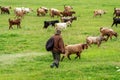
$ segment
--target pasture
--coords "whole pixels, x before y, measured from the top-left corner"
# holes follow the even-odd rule
[[[114,30],[120,35],[120,23],[117,28],[116,26],[111,27],[113,19],[113,12],[115,7],[120,7],[120,2],[117,0],[90,0],[50,0],[52,1],[46,0],[13,0],[0,0],[0,6],[11,6],[10,12],[9,16],[8,14],[0,14],[0,80],[119,80],[120,78],[120,65],[120,37],[116,38],[113,36],[112,40],[109,39],[107,42],[103,42],[100,47],[97,47],[97,45],[93,45],[86,50],[82,51],[81,59],[74,59],[75,55],[71,55],[71,61],[66,58],[61,62],[60,61],[60,66],[57,70],[56,68],[52,69],[51,70],[50,65],[52,62],[52,57],[51,53],[46,51],[45,48],[45,44],[48,38],[53,35],[55,31],[54,27],[48,27],[48,29],[43,29],[43,22],[46,20],[52,20],[56,19],[60,20],[60,18],[58,17],[51,18],[48,13],[46,16],[42,17],[38,17],[36,13],[36,9],[42,6],[44,6],[48,8],[55,8],[60,10],[64,10],[64,4],[72,6],[74,11],[76,11],[77,20],[73,22],[71,27],[67,27],[67,29],[62,31],[62,33],[63,39],[65,44],[70,44],[85,43],[85,41],[86,37],[92,35],[92,36],[96,36],[100,35],[99,27],[106,27],[111,28]],[[9,26],[8,21],[9,18],[14,19],[15,15],[13,9],[16,7],[29,7],[33,9],[34,11],[25,15],[22,21],[21,25],[22,29],[17,29],[17,27],[13,25],[13,29],[9,30]],[[101,16],[93,17],[93,11],[96,9],[103,9],[107,11],[107,13]]]

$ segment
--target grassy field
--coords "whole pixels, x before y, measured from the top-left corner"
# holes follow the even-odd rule
[[[120,78],[120,71],[118,71],[120,68],[120,39],[118,35],[118,38],[113,37],[113,39],[106,42],[103,42],[99,48],[98,49],[97,45],[93,45],[86,50],[82,52],[82,54],[81,59],[74,59],[75,55],[71,55],[71,61],[66,58],[65,58],[63,62],[60,62],[60,66],[57,70],[56,68],[52,69],[48,66],[52,63],[52,58],[51,53],[46,51],[45,48],[45,44],[47,39],[54,34],[54,28],[52,27],[47,28],[49,29],[43,29],[43,21],[48,20],[52,20],[56,19],[60,20],[56,16],[55,18],[51,18],[48,13],[45,17],[37,17],[36,14],[36,9],[40,7],[40,6],[44,6],[48,8],[56,8],[60,10],[64,10],[64,4],[72,6],[74,11],[76,11],[77,20],[73,22],[71,27],[69,27],[65,30],[62,31],[62,35],[64,40],[64,44],[68,44],[85,43],[85,39],[86,37],[91,35],[96,36],[100,35],[99,28],[102,27],[106,27],[111,28],[117,32],[120,36],[120,25],[118,25],[118,27],[114,27],[116,26],[111,27],[113,15],[113,11],[115,7],[120,7],[120,2],[117,0],[90,0],[56,0],[50,0],[52,1],[46,0],[13,0],[0,0],[0,6],[10,6],[13,8],[10,10],[11,14],[10,15],[4,14],[0,15],[0,80],[119,80]],[[29,7],[33,9],[34,11],[26,15],[25,15],[24,19],[22,19],[21,29],[17,29],[15,25],[13,30],[9,30],[8,27],[8,20],[9,18],[13,19],[15,16],[13,9],[16,7]],[[93,11],[96,9],[103,9],[107,11],[107,13],[101,17],[97,16],[98,17],[93,18]]]

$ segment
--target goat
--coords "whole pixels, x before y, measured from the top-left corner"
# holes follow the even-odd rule
[[[21,7],[17,7],[14,9],[14,13],[19,12],[24,12],[25,14],[28,13],[32,12],[33,10],[30,8]]]
[[[51,25],[55,27],[55,23],[59,23],[59,20],[53,20],[49,21],[44,21],[44,27],[43,28],[47,29],[49,25],[50,26]]]
[[[107,28],[103,27],[101,27],[100,30],[101,36],[107,36],[106,42],[109,38],[109,36],[111,40],[113,35],[114,36],[117,38],[118,35],[117,32],[116,32],[112,29]]]
[[[120,8],[114,8],[114,13],[112,14],[116,16],[114,17],[120,17]]]
[[[63,17],[71,16],[77,12],[74,11],[64,11],[61,13]]]
[[[14,28],[11,26],[16,25],[17,25],[17,28],[21,28],[21,24],[20,26],[21,22],[21,20],[22,19],[18,18],[14,20],[11,20],[10,18],[8,19],[9,23],[9,29],[13,28],[12,29]]]
[[[29,8],[23,8],[23,10],[25,13],[29,13],[33,11],[33,9]]]
[[[45,16],[47,12],[47,10],[43,8],[38,8],[37,11],[37,16],[41,16],[39,15],[44,16]]]
[[[107,13],[106,12],[105,10],[94,10],[94,17],[98,16],[96,15],[100,15],[100,16]]]
[[[88,45],[86,44],[81,43],[79,44],[69,45],[65,46],[65,55],[64,53],[61,59],[62,62],[65,56],[66,57],[67,56],[69,60],[71,60],[70,55],[72,54],[76,54],[77,56],[76,55],[75,59],[79,57],[79,60],[81,58],[81,54],[84,49],[88,49]]]
[[[47,8],[43,6],[39,8],[44,9],[45,12],[48,13],[48,8]]]
[[[61,18],[62,14],[61,16],[62,12],[61,11],[57,9],[51,8],[50,10],[49,8],[50,14],[51,17],[57,16],[58,18],[60,16]]]
[[[61,30],[66,29],[66,27],[71,25],[71,22],[69,21],[65,23],[64,22],[60,23],[56,23],[55,26],[56,31],[57,30]]]
[[[2,15],[3,13],[6,14],[4,13],[10,14],[10,10],[8,10],[12,8],[10,7],[4,7],[0,6],[1,12]]]
[[[115,24],[117,28],[117,24],[120,24],[120,18],[113,17],[115,18],[113,18],[113,22],[111,26],[111,27]]]
[[[64,5],[64,11],[71,11],[73,8],[70,6],[68,6]]]
[[[16,18],[20,17],[23,18],[26,13],[26,12],[22,10],[23,11],[16,11],[15,14],[16,15],[15,18],[18,17]]]
[[[72,24],[73,20],[77,20],[77,17],[73,16],[71,17],[61,17],[61,22],[66,22],[70,21]]]
[[[103,36],[89,36],[86,38],[86,42],[91,48],[91,44],[97,44],[98,46],[99,47],[102,41],[106,41],[106,37],[105,39]]]

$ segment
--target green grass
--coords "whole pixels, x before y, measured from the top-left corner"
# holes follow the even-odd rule
[[[72,27],[68,27],[67,29],[62,31],[62,34],[65,44],[85,43],[85,38],[88,36],[92,35],[97,36],[100,34],[99,29],[102,25],[103,26],[111,28],[112,21],[113,15],[113,10],[115,7],[119,7],[120,2],[117,0],[98,0],[64,0],[65,1],[57,0],[34,0],[36,1],[30,0],[0,0],[1,6],[10,6],[13,8],[10,10],[11,14],[10,15],[4,14],[0,15],[0,80],[119,80],[120,78],[120,72],[116,71],[120,68],[120,39],[118,35],[118,38],[113,37],[113,39],[106,42],[103,42],[99,48],[98,49],[97,45],[93,45],[86,50],[85,49],[82,53],[81,59],[74,59],[75,55],[71,55],[71,61],[66,58],[61,63],[60,61],[60,66],[57,70],[56,68],[52,69],[48,66],[52,63],[52,57],[51,53],[46,51],[45,48],[45,44],[48,38],[54,34],[54,28],[52,27],[47,28],[49,29],[43,29],[43,21],[47,20],[60,19],[56,17],[55,18],[51,18],[48,13],[45,17],[37,17],[36,14],[36,9],[40,7],[40,6],[44,6],[50,8],[56,8],[60,10],[63,10],[65,4],[73,6],[73,10],[76,11],[77,21],[72,22]],[[13,11],[14,7],[29,7],[31,8],[35,11],[26,15],[25,16],[23,20],[22,18],[22,29],[18,29],[15,25],[13,30],[9,30],[8,27],[8,20],[9,18],[13,19],[15,15]],[[96,9],[103,9],[107,11],[107,14],[103,15],[102,16],[102,17],[97,16],[96,18],[93,18],[93,11]],[[117,26],[119,27],[112,27],[119,35],[120,33],[120,25]]]

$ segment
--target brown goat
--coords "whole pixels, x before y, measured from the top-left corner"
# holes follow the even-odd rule
[[[105,28],[101,27],[100,30],[102,36],[107,36],[107,41],[109,38],[109,36],[111,40],[113,35],[114,36],[117,38],[118,35],[117,32],[116,33],[113,29]]]
[[[17,18],[21,17],[19,18],[23,18],[26,13],[26,12],[22,10],[23,11],[16,11],[15,14],[16,15],[15,18],[17,17]]]
[[[77,12],[73,11],[63,11],[62,13],[63,17],[71,16]]]
[[[18,18],[14,20],[8,19],[9,23],[9,29],[13,28],[12,29],[14,28],[11,26],[16,25],[17,25],[17,28],[21,28],[21,24],[20,26],[21,22],[21,20],[22,19]]]
[[[67,56],[69,60],[71,60],[70,55],[72,54],[76,54],[77,56],[76,55],[75,59],[79,57],[80,60],[81,54],[83,50],[88,48],[88,45],[86,44],[75,44],[73,45],[69,45],[65,46],[65,55],[64,53],[61,59],[62,62],[65,56],[66,57]]]
[[[114,17],[120,17],[120,8],[114,8],[114,13],[112,14],[116,16]]]
[[[73,20],[77,20],[77,17],[73,16],[71,17],[63,17],[59,18],[61,19],[61,22],[66,22],[70,21],[72,24]]]
[[[45,16],[47,12],[46,10],[42,8],[38,8],[37,11],[37,16],[41,16],[39,15],[44,16]]]
[[[71,11],[73,8],[70,6],[68,6],[64,5],[64,11]]]
[[[50,11],[50,16],[52,17],[57,16],[58,17],[62,16],[61,13],[63,13],[59,10],[52,8],[48,11]]]
[[[48,13],[48,8],[44,7],[40,7],[42,10],[43,8],[45,12]]]
[[[10,9],[12,8],[10,7],[4,7],[0,6],[1,12],[2,15],[3,13],[6,14],[4,13],[10,14],[9,8]]]

